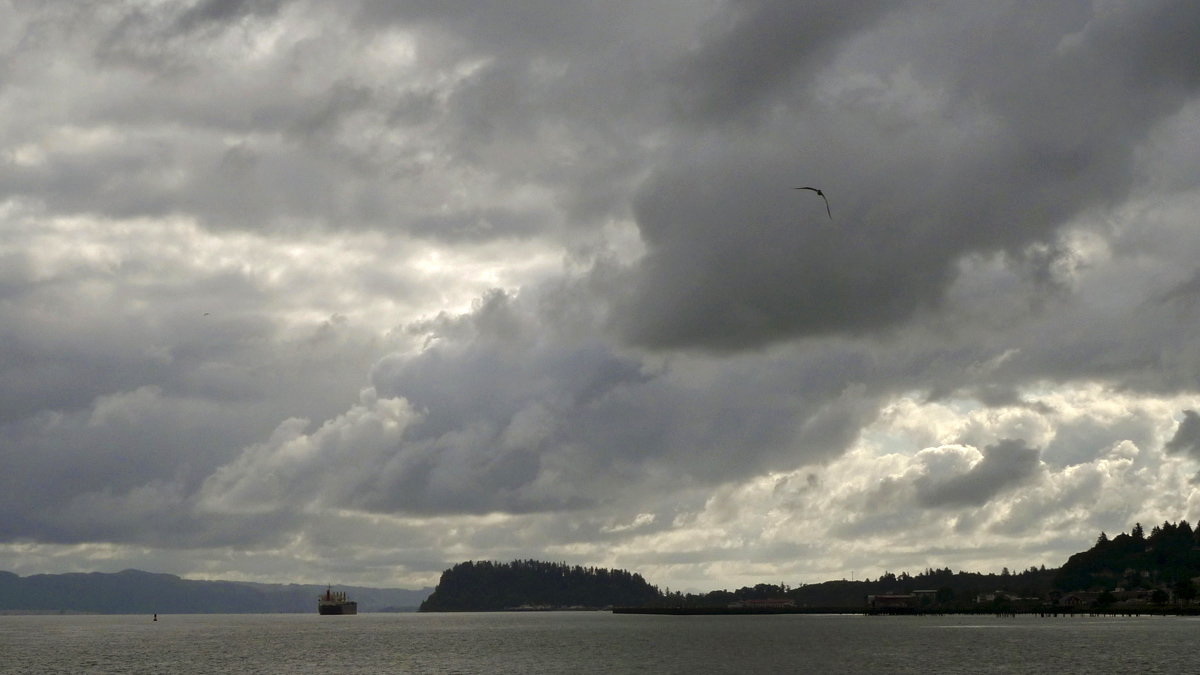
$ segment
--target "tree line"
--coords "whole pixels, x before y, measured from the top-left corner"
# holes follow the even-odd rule
[[[627,570],[575,566],[533,560],[464,562],[445,571],[434,593],[421,606],[422,611],[479,611],[512,609],[522,607],[596,607],[623,606],[712,607],[750,600],[791,599],[797,606],[860,608],[868,595],[907,594],[922,590],[920,601],[943,609],[978,608],[981,595],[999,607],[1018,598],[1053,603],[1073,590],[1099,593],[1098,605],[1116,603],[1118,591],[1144,591],[1149,601],[1160,604],[1172,599],[1188,603],[1199,595],[1192,578],[1200,575],[1200,534],[1185,520],[1156,525],[1147,534],[1140,523],[1111,539],[1102,531],[1091,549],[1072,555],[1060,569],[1047,569],[1044,565],[1011,572],[1006,566],[1000,573],[977,573],[930,567],[915,574],[886,572],[874,579],[838,580],[794,586],[767,583],[700,593],[662,590]]]
[[[903,571],[898,574],[888,571],[874,579],[848,580],[843,579],[793,586],[786,584],[758,584],[733,590],[720,590],[697,594],[666,591],[656,603],[667,606],[696,607],[719,606],[745,600],[790,599],[799,607],[852,608],[862,607],[868,595],[891,594],[908,594],[922,590],[935,592],[922,597],[922,602],[946,608],[974,607],[979,594],[999,592],[1010,597],[1043,597],[1051,588],[1057,571],[1040,566],[1012,573],[1006,566],[1001,573],[978,573],[929,568],[915,574]]]
[[[1061,591],[1088,590],[1112,593],[1118,589],[1129,591],[1135,590],[1160,591],[1156,599],[1163,600],[1168,588],[1177,599],[1190,602],[1198,594],[1192,578],[1200,575],[1200,537],[1188,522],[1182,519],[1175,524],[1168,521],[1155,527],[1147,534],[1139,522],[1129,533],[1121,533],[1110,539],[1105,532],[1101,532],[1093,548],[1071,556],[1061,569],[1055,580],[1055,587]]]

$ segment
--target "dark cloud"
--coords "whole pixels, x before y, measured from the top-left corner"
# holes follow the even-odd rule
[[[1023,440],[1007,439],[982,449],[983,458],[965,473],[951,476],[925,475],[915,481],[918,504],[928,508],[952,508],[984,505],[1000,493],[1032,477],[1037,471],[1040,464],[1039,449],[1027,447]]]
[[[806,84],[827,66],[848,38],[867,29],[885,13],[900,10],[904,3],[870,0],[843,1],[827,0],[799,3],[782,0],[751,0],[726,4],[721,15],[711,20],[701,44],[681,62],[678,77],[672,78],[673,102],[686,117],[717,123],[744,117],[781,98],[778,93],[799,83]]]
[[[1184,419],[1180,423],[1171,439],[1166,443],[1165,448],[1170,453],[1188,456],[1190,459],[1200,460],[1200,415],[1193,410],[1183,410]]]
[[[486,0],[467,7],[426,0],[398,3],[387,0],[366,0],[358,4],[357,18],[367,26],[388,25],[434,27],[444,32],[443,37],[473,43],[479,51],[512,59],[541,55],[565,59],[583,54],[607,54],[617,58],[623,49],[647,50],[655,46],[647,42],[652,38],[663,40],[675,48],[703,16],[691,2],[675,0],[648,5],[636,0],[618,0],[602,5],[585,4],[567,5],[551,0],[535,0],[515,3],[504,0]]]
[[[8,542],[189,551],[223,546],[245,571],[294,555],[323,569],[382,569],[401,557],[434,571],[452,554],[536,557],[549,550],[661,564],[729,560],[746,569],[827,548],[784,533],[823,533],[850,541],[930,538],[970,564],[993,561],[998,540],[1059,549],[1084,527],[1126,528],[1136,509],[1186,508],[1187,498],[1111,506],[1097,494],[1161,495],[1177,462],[1162,463],[1161,409],[1187,409],[1167,452],[1200,459],[1194,393],[1199,390],[1194,137],[1200,119],[1199,10],[1194,2],[945,3],[920,0],[509,2],[206,0],[179,3],[67,2],[14,3],[0,37],[0,558],[34,560]],[[863,558],[834,541],[823,565]],[[791,189],[806,184],[825,189],[834,218],[815,195]]]
[[[186,283],[119,284],[107,264],[89,260],[57,260],[53,274],[41,263],[60,246],[48,225],[38,231],[38,246],[24,246],[8,271],[13,280],[7,302],[0,302],[0,520],[3,540],[22,539],[68,542],[100,540],[149,543],[156,538],[174,543],[238,539],[232,520],[221,523],[191,515],[188,498],[210,474],[290,416],[304,414],[321,420],[339,414],[356,395],[378,350],[374,337],[337,318],[293,333],[269,312],[263,288],[246,274],[196,273],[190,264],[169,265],[161,250],[142,240],[107,261],[127,275],[154,280],[165,263],[190,280]],[[7,232],[9,242],[22,240],[17,218]],[[177,231],[177,246],[193,241],[186,230]],[[89,238],[80,227],[67,238]],[[107,248],[93,239],[97,251]]]
[[[237,20],[249,16],[268,16],[278,11],[288,0],[203,0],[194,4],[181,13],[175,23],[179,31],[186,32],[215,23],[219,24]]]
[[[815,359],[798,371],[791,365],[770,376],[766,371],[784,364],[763,364],[758,384],[748,387],[736,371],[714,364],[696,364],[700,371],[692,375],[684,363],[661,368],[593,339],[573,339],[576,329],[553,318],[579,316],[562,308],[563,297],[529,290],[518,300],[495,291],[466,316],[443,318],[415,329],[431,331],[431,344],[420,356],[385,358],[373,371],[372,382],[381,397],[403,397],[422,417],[411,426],[391,465],[403,469],[364,489],[360,503],[379,510],[454,511],[520,511],[571,508],[611,501],[637,483],[636,476],[650,470],[668,484],[713,483],[773,466],[830,456],[844,447],[872,408],[868,397],[836,395],[855,366],[852,360]],[[453,491],[438,488],[443,476],[458,476]],[[803,390],[796,390],[793,377],[807,382]]]
[[[1057,427],[1054,439],[1042,450],[1041,459],[1049,465],[1069,466],[1089,461],[1094,457],[1097,449],[1111,445],[1114,438],[1125,440],[1140,448],[1150,448],[1156,446],[1156,420],[1148,416],[1129,416],[1112,419],[1099,419],[1085,417],[1063,422]]]
[[[924,70],[913,60],[914,103],[931,107],[919,115],[868,95],[817,104],[799,95],[815,84],[768,88],[776,114],[758,125],[752,141],[743,129],[683,133],[678,148],[644,186],[636,202],[636,216],[650,251],[638,269],[636,299],[625,309],[622,326],[631,339],[652,347],[694,346],[723,349],[754,347],[799,335],[878,330],[940,303],[962,257],[976,252],[1023,251],[1029,245],[1053,240],[1054,230],[1088,207],[1112,204],[1130,192],[1135,146],[1195,94],[1195,62],[1180,49],[1162,47],[1188,41],[1196,8],[1175,0],[1088,15],[1086,2],[1065,13],[1059,7],[1011,9],[1010,16],[969,15],[962,30],[981,35],[959,58]],[[790,190],[800,184],[823,187],[838,217],[823,223],[821,210]],[[1155,25],[1165,15],[1177,15],[1162,44],[1140,29],[1127,35],[1124,26]],[[749,49],[744,42],[715,42],[712,50]],[[751,8],[769,14],[780,10],[766,2]],[[903,30],[903,21],[879,30]],[[880,63],[882,78],[895,75]]]
[[[1177,96],[1200,85],[1200,64],[1188,57],[1195,51],[1197,36],[1200,32],[1200,11],[1194,4],[1175,0],[1155,0],[1148,3],[1114,5],[1089,25],[1085,33],[1085,40],[1093,46],[1094,53],[1121,56],[1127,65],[1120,73],[1127,81],[1149,89],[1163,88]]]

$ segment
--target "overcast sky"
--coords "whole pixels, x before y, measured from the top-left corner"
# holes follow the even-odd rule
[[[191,577],[421,587],[460,560],[532,558],[635,570],[659,586],[705,590],[765,582],[805,583],[935,567],[979,571],[1059,565],[1099,535],[1181,518],[1200,520],[1200,13],[1196,0],[607,0],[603,2],[378,0],[0,0],[0,568],[23,574],[137,568]]]

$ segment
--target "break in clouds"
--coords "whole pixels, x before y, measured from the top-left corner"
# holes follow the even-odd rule
[[[940,566],[976,570],[1059,564],[1099,533],[1200,514],[1200,347],[1197,135],[1200,131],[1200,6],[1182,0],[1009,3],[915,1],[488,3],[255,1],[36,3],[8,0],[0,8],[0,569],[28,572],[136,568],[208,577],[422,586],[458,560],[536,558],[636,569],[656,584],[705,589],[783,579],[790,583]]]

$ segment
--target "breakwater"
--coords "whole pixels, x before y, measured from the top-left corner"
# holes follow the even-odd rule
[[[1013,617],[1020,616],[1036,616],[1042,618],[1109,617],[1167,616],[1200,616],[1200,607],[1151,607],[1092,609],[1070,608],[1034,608],[1014,610],[978,609],[919,609],[903,608],[873,609],[858,607],[740,607],[713,606],[709,607],[612,607],[613,614],[629,614],[687,616],[714,615],[764,615],[803,614],[812,615],[851,614],[875,616],[913,616],[988,615]]]
[[[867,611],[863,608],[837,607],[740,607],[713,606],[709,607],[614,607],[611,611],[615,614],[640,614],[685,616],[690,615],[734,615],[821,614],[863,614]]]

